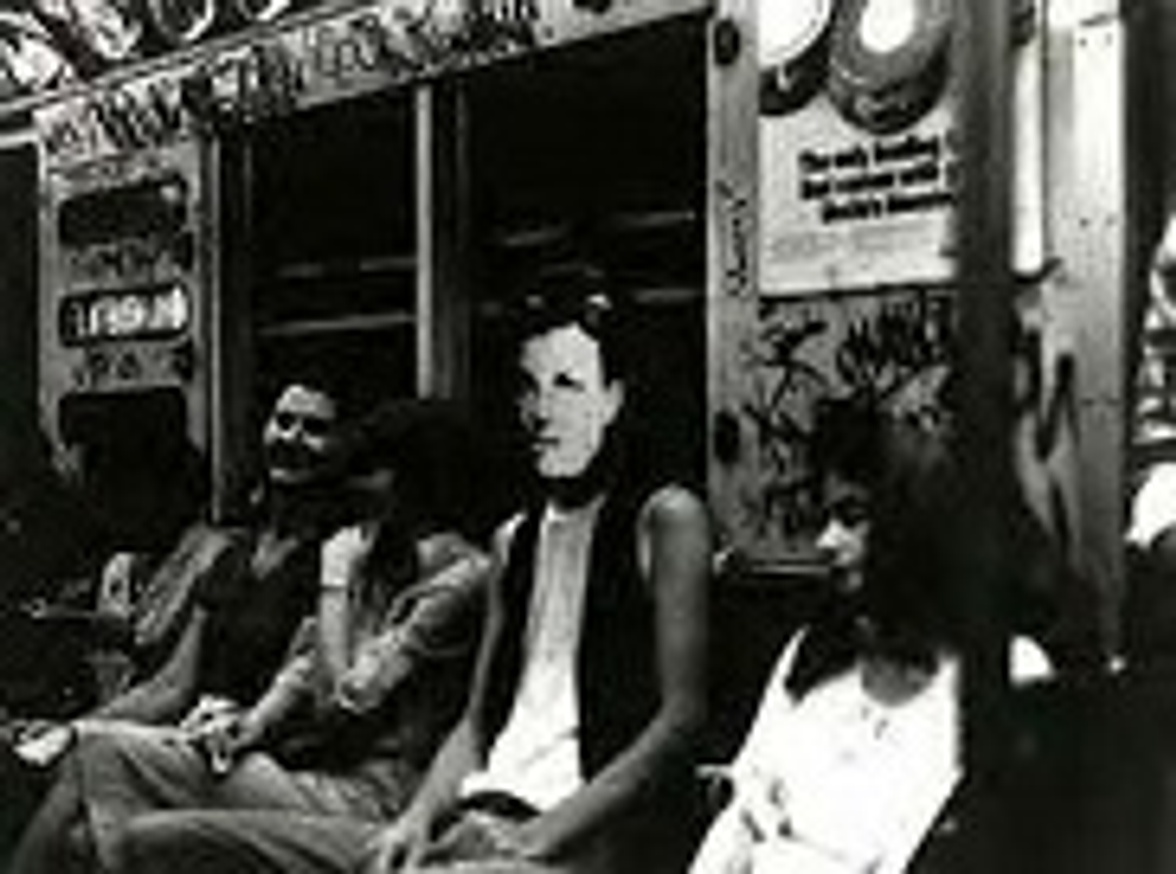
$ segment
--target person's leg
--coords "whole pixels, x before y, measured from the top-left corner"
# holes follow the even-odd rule
[[[200,808],[223,809],[287,809],[317,813],[334,811],[322,810],[314,786],[285,770],[268,755],[256,754],[246,757],[226,776],[212,774],[202,754],[177,731],[128,727],[124,730],[89,732],[82,737],[75,753],[85,819],[92,834],[94,851],[100,864],[117,871],[121,831],[132,818],[149,812]]]
[[[6,864],[26,828],[47,796],[55,781],[55,770],[51,768],[44,769],[30,765],[18,757],[13,749],[13,737],[4,737],[4,728],[0,726],[0,871],[8,871]]]
[[[337,799],[333,783],[345,782],[345,778],[334,778],[330,775],[289,770],[266,752],[253,752],[238,761],[229,773],[212,781],[206,792],[206,807],[244,809],[281,809],[313,814],[329,815],[338,814],[344,815],[359,814],[362,819],[367,811],[352,809],[344,799]]]
[[[370,845],[387,823],[346,817],[310,815],[285,811],[235,810],[186,810],[148,813],[135,818],[122,830],[116,854],[122,863],[116,874],[158,874],[162,871],[182,871],[186,874],[355,874],[368,859]],[[440,858],[431,859],[423,870],[435,874],[569,874],[580,867],[551,865],[493,856],[492,837],[481,833],[488,823],[462,819],[453,825],[439,844]]]
[[[416,870],[415,874],[580,874],[579,869],[575,868],[522,860],[496,859],[458,862],[443,866],[427,865]]]
[[[563,864],[532,861],[516,858],[503,850],[507,839],[507,833],[518,825],[519,819],[482,810],[466,810],[453,818],[442,830],[425,855],[419,874],[571,874],[594,869],[584,868],[577,859]]]
[[[82,811],[80,790],[74,769],[63,766],[57,780],[47,793],[33,817],[26,826],[9,861],[7,870],[12,874],[60,874],[80,867],[78,856],[84,855],[84,848],[77,845],[82,842]]]
[[[211,790],[215,779],[206,766],[201,754],[175,729],[119,723],[113,724],[85,725],[67,763],[75,770],[82,818],[89,833],[95,858],[103,869],[117,870],[118,860],[114,854],[121,829],[131,817],[154,810],[200,806]]]
[[[135,818],[123,830],[117,855],[123,860],[120,874],[158,874],[163,871],[181,871],[185,874],[347,874],[356,870],[365,859],[368,846],[385,824],[350,818],[317,816],[283,811],[236,810],[191,810],[148,813]]]

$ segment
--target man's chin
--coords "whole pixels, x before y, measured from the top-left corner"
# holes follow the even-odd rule
[[[533,460],[535,470],[540,479],[549,482],[575,481],[583,478],[591,466],[591,460],[584,461],[578,460],[546,458],[537,453]]]
[[[575,489],[578,485],[588,479],[585,469],[570,470],[566,468],[546,468],[539,467],[536,472],[539,480],[547,486],[556,489],[571,488]]]
[[[863,587],[864,580],[860,570],[850,570],[842,568],[834,568],[831,577],[834,587],[840,594],[847,596],[857,594]]]

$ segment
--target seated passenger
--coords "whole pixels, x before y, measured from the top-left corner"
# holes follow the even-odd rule
[[[1124,629],[1127,655],[1138,661],[1176,654],[1176,342],[1176,214],[1170,217],[1155,251],[1148,279],[1148,298],[1142,325],[1142,343],[1132,430],[1132,461],[1135,485],[1126,540],[1132,562],[1125,608]]]
[[[787,643],[771,676],[749,735],[730,769],[733,799],[712,825],[692,866],[692,874],[811,874],[815,872],[900,872],[906,867],[959,777],[960,628],[949,588],[948,502],[951,492],[935,445],[908,439],[865,410],[834,406],[819,419],[814,444],[829,521],[819,539],[839,582],[840,597]]]
[[[489,557],[471,543],[473,442],[453,410],[437,403],[406,401],[383,408],[362,425],[352,462],[374,506],[367,520],[339,531],[325,544],[318,609],[288,663],[256,706],[205,741],[216,781],[200,770],[146,772],[140,763],[113,758],[87,763],[128,795],[136,782],[134,805],[124,803],[127,852],[144,871],[165,869],[153,856],[157,845],[179,844],[208,827],[225,829],[252,843],[258,858],[270,859],[275,870],[291,870],[300,836],[289,817],[268,828],[269,817],[251,811],[274,808],[379,822],[401,813],[443,738],[461,713],[484,605]]]
[[[619,305],[599,271],[581,265],[544,272],[523,304],[518,406],[540,492],[531,506],[501,527],[496,537],[496,573],[491,579],[487,624],[471,694],[462,719],[442,747],[407,811],[390,825],[308,816],[277,826],[298,840],[282,871],[414,870],[421,864],[464,872],[596,870],[648,872],[682,822],[677,812],[692,778],[692,759],[705,714],[708,580],[711,546],[709,518],[702,502],[686,489],[624,462],[621,438],[626,389]],[[253,851],[253,843],[224,824],[168,841],[129,848],[128,857],[142,872],[181,867],[187,872],[276,871]]]
[[[155,674],[68,729],[76,746],[59,771],[59,777],[22,838],[8,870],[12,872],[65,871],[76,852],[87,858],[91,849],[67,838],[75,834],[92,841],[100,860],[109,867],[113,818],[105,814],[107,798],[103,775],[89,770],[87,748],[107,744],[124,745],[130,757],[138,744],[149,750],[168,743],[179,749],[215,729],[220,722],[256,701],[282,663],[295,629],[313,609],[318,589],[319,547],[324,536],[334,529],[340,501],[336,484],[339,444],[337,402],[330,393],[307,382],[290,384],[279,396],[262,432],[266,472],[264,501],[255,525],[239,533],[200,582],[186,626],[166,663]],[[90,828],[74,831],[83,815]]]

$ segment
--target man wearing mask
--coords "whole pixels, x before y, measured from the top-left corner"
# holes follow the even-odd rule
[[[286,871],[325,872],[416,870],[535,874],[562,871],[648,872],[683,862],[670,847],[685,832],[680,802],[689,797],[694,755],[705,717],[711,529],[705,505],[692,491],[633,459],[623,439],[630,386],[620,304],[598,269],[578,263],[541,272],[519,303],[517,406],[536,489],[534,499],[497,531],[485,633],[464,716],[443,745],[407,811],[393,823],[299,817],[300,859]],[[211,826],[129,851],[130,870],[152,871],[186,863],[185,872],[261,872],[249,834]]]

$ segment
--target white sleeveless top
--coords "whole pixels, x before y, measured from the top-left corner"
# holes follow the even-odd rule
[[[468,775],[462,784],[462,796],[487,791],[505,792],[523,800],[540,810],[550,809],[583,785],[579,744],[579,712],[576,688],[576,657],[584,607],[591,543],[602,500],[598,499],[583,507],[564,512],[548,505],[540,521],[535,553],[534,578],[523,644],[523,665],[517,691],[507,722],[493,744],[484,770]]]

